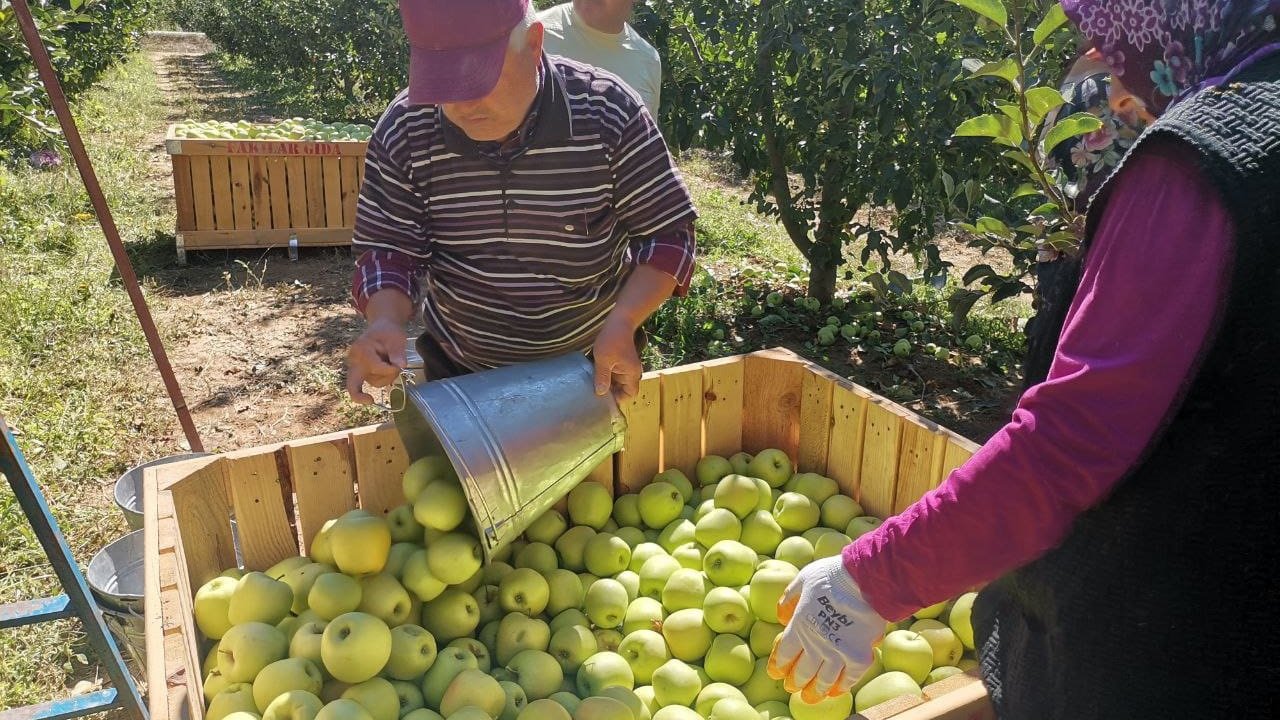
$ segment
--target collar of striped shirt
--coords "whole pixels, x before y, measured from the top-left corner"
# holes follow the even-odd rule
[[[550,60],[544,52],[539,68],[538,77],[538,89],[529,111],[520,127],[509,140],[501,141],[478,142],[470,138],[441,112],[445,146],[449,151],[465,157],[486,156],[495,159],[507,161],[529,149],[565,145],[572,137],[571,112],[562,75],[550,70]]]

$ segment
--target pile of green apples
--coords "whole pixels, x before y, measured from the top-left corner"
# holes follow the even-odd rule
[[[187,120],[174,124],[173,135],[179,138],[212,139],[300,140],[305,141],[366,141],[371,137],[372,128],[365,124],[342,123],[326,123],[312,119],[296,117],[273,123],[254,123],[244,120],[235,122],[210,120],[206,121]]]
[[[887,628],[872,669],[851,692],[810,705],[767,675],[767,658],[781,629],[776,602],[800,569],[815,559],[837,555],[847,543],[881,524],[822,474],[794,472],[787,454],[771,448],[756,455],[708,456],[697,463],[693,481],[677,469],[662,471],[638,493],[612,498],[606,487],[587,481],[570,492],[564,510],[550,509],[487,565],[469,523],[467,502],[452,466],[442,457],[426,457],[409,465],[402,480],[406,503],[382,517],[356,509],[326,523],[313,539],[308,557],[291,557],[260,573],[230,569],[202,586],[194,596],[194,620],[211,645],[203,666],[207,720],[841,720],[851,713],[921,688],[972,666],[971,594],[922,610],[915,617]]]

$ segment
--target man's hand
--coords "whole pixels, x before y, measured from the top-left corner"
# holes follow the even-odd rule
[[[635,342],[635,329],[627,323],[615,321],[607,321],[597,338],[592,351],[595,367],[595,393],[602,396],[612,389],[617,399],[621,401],[631,397],[638,391],[638,386],[643,370]]]
[[[786,589],[778,604],[779,621],[787,627],[776,637],[766,670],[773,679],[783,680],[786,692],[799,692],[806,702],[815,703],[826,697],[837,696],[849,691],[872,664],[872,645],[883,635],[886,622],[862,598],[861,592],[838,555],[816,561],[806,566]]]
[[[412,302],[407,295],[397,290],[383,290],[371,296],[365,310],[368,323],[366,329],[349,347],[347,357],[348,368],[346,386],[352,401],[361,404],[371,404],[375,400],[363,390],[365,382],[375,387],[384,387],[393,383],[407,364],[406,353],[407,337],[405,326],[412,313]]]

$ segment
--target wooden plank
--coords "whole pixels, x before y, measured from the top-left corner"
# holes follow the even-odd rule
[[[342,223],[343,227],[354,227],[355,215],[360,183],[362,161],[354,158],[345,157],[340,160],[341,166],[341,185]]]
[[[288,199],[290,218],[290,226],[295,228],[310,227],[308,218],[307,197],[307,184],[304,161],[302,157],[289,156],[284,159],[288,186]]]
[[[251,175],[250,159],[246,157],[233,157],[229,159],[232,189],[234,227],[238,232],[253,228],[253,210],[251,188],[252,184]]]
[[[341,161],[337,158],[326,157],[321,160],[323,172],[322,178],[324,195],[323,199],[325,214],[324,223],[326,227],[335,228],[344,226],[343,218],[341,172]]]
[[[587,477],[583,482],[594,482],[600,484],[608,490],[612,496],[615,492],[615,464],[617,455],[610,455],[595,468]]]
[[[831,435],[833,419],[832,406],[834,389],[838,378],[816,366],[806,368],[802,375],[802,389],[799,422],[799,447],[796,468],[801,472],[827,473],[827,462],[830,443],[834,441]]]
[[[886,702],[852,716],[854,720],[940,720],[994,720],[994,713],[988,695],[982,682],[976,673],[955,675],[925,688],[925,700],[908,701],[904,703]]]
[[[856,392],[849,383],[838,383],[832,390],[832,421],[827,460],[827,475],[838,483],[843,493],[855,498],[859,497],[861,467],[868,402],[867,395]]]
[[[742,429],[743,450],[753,454],[769,448],[781,449],[795,462],[798,454],[803,364],[789,357],[764,351],[746,356],[744,362]]]
[[[384,514],[405,502],[402,487],[403,474],[408,465],[408,457],[396,431],[386,426],[373,427],[350,432],[350,450],[354,464],[360,507],[374,514]]]
[[[901,512],[930,490],[936,486],[937,458],[945,454],[945,439],[924,426],[906,420],[902,421],[902,432],[894,502],[893,506],[895,514]]]
[[[951,438],[946,437],[943,452],[937,455],[937,470],[935,474],[935,486],[945,480],[950,473],[964,464],[971,458],[975,450],[967,446],[967,441],[959,442]]]
[[[208,139],[169,138],[166,142],[166,150],[170,155],[207,156],[273,156],[334,157],[363,157],[367,150],[367,141],[295,141]]]
[[[349,441],[346,437],[315,442],[303,440],[286,445],[285,450],[297,499],[298,517],[297,521],[303,548],[309,549],[311,541],[324,523],[356,507],[356,499]]]
[[[162,560],[158,534],[156,477],[154,473],[148,475],[144,469],[143,485],[144,539],[144,628],[161,628],[164,622],[160,582]],[[168,720],[166,670],[164,659],[164,636],[159,632],[145,632],[147,686],[152,690],[148,694],[149,716],[158,720]]]
[[[209,157],[211,173],[215,229],[222,230],[235,229],[232,192],[230,166],[227,158],[219,157]]]
[[[268,188],[271,210],[271,228],[291,228],[290,210],[285,162],[285,158],[275,157],[265,159],[268,179]]]
[[[251,174],[251,196],[253,204],[253,228],[260,230],[269,229],[274,227],[272,219],[272,189],[270,175],[266,159],[255,157],[250,160]]]
[[[297,544],[284,503],[282,484],[287,478],[282,478],[275,454],[271,452],[255,452],[228,456],[226,460],[227,479],[236,515],[238,534],[245,567],[254,570],[263,570],[285,558],[298,554]]]
[[[331,246],[350,245],[352,237],[352,228],[325,228],[275,229],[268,228],[237,231],[194,231],[184,234],[185,248],[190,249],[232,249],[246,247],[271,247],[288,245],[289,236],[297,234],[299,246]]]
[[[704,378],[704,454],[730,456],[742,450],[743,381],[744,365],[739,356],[702,363]]]
[[[314,157],[305,157],[303,161],[306,180],[306,201],[308,226],[314,228],[326,227],[324,184],[322,158]]]
[[[701,367],[695,366],[659,372],[660,379],[662,452],[663,456],[662,469],[676,468],[693,479],[695,466],[702,456],[703,436],[703,372]]]
[[[660,423],[661,419],[661,377],[655,373],[648,373],[641,379],[637,394],[620,406],[627,419],[627,430],[624,448],[619,455],[616,484],[619,493],[635,492],[646,485],[659,470],[661,451]]]
[[[233,505],[227,484],[225,459],[219,458],[171,485],[174,513],[182,541],[184,565],[192,583],[197,588],[226,569],[235,565],[235,554],[230,523]]]
[[[878,403],[873,402],[868,405],[861,466],[861,473],[858,499],[867,513],[883,518],[890,516],[893,509],[899,449],[903,423],[898,414]]]
[[[174,181],[176,216],[176,231],[195,230],[196,224],[191,169],[191,160],[188,156],[174,155],[172,159],[172,169]]]
[[[192,192],[194,201],[195,215],[195,228],[199,230],[214,230],[215,226],[211,178],[211,167],[209,157],[205,156],[198,156],[191,159]]]

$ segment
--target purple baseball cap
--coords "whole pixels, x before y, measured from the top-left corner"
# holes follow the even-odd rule
[[[412,104],[433,104],[473,100],[483,97],[493,90],[501,73],[511,30],[524,18],[529,0],[399,0],[400,13],[410,47],[408,100]]]

